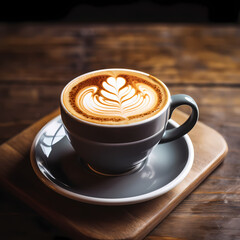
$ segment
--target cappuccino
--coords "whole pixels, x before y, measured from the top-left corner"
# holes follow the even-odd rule
[[[162,82],[150,75],[138,72],[121,69],[108,69],[94,72],[79,76],[70,82],[64,89],[62,97],[64,106],[71,114],[80,119],[92,123],[112,125],[119,125],[128,124],[141,121],[158,113],[166,104],[168,100],[168,93],[166,88]]]

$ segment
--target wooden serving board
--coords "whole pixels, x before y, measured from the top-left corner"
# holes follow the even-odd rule
[[[0,146],[0,180],[1,184],[15,195],[34,209],[41,215],[60,228],[64,230],[70,236],[77,239],[141,239],[145,236],[161,221],[190,193],[221,163],[228,150],[227,144],[221,135],[214,130],[199,121],[194,128],[189,134],[194,146],[195,156],[193,167],[188,175],[179,185],[169,192],[153,200],[133,205],[123,206],[99,206],[82,203],[69,199],[58,194],[43,184],[36,176],[31,166],[29,157],[31,144],[38,131],[51,119],[60,113],[58,110],[45,117],[8,141]],[[175,111],[173,118],[176,122],[182,122],[186,119],[186,115],[179,111]]]

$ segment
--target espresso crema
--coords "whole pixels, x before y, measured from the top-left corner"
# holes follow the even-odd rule
[[[144,75],[137,72],[118,70],[107,70],[103,71],[98,71],[80,76],[71,81],[65,88],[62,96],[64,105],[71,114],[78,118],[92,123],[114,125],[128,124],[144,120],[156,114],[166,105],[168,98],[167,90],[159,80],[149,75]]]

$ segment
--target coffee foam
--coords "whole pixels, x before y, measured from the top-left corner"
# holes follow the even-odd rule
[[[95,123],[116,125],[127,124],[140,121],[149,117],[157,113],[165,106],[168,97],[166,89],[160,82],[160,81],[150,76],[138,76],[132,72],[126,72],[117,70],[119,71],[112,71],[100,72],[94,75],[92,74],[77,78],[66,87],[63,94],[63,102],[66,108],[75,116],[86,121]]]

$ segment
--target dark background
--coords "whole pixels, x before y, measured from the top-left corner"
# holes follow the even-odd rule
[[[62,22],[78,22],[87,23],[100,22],[104,23],[113,22],[159,22],[174,23],[178,22],[185,23],[240,23],[240,1],[176,1],[146,0],[118,0],[110,1],[102,0],[98,1],[84,0],[79,1],[59,1],[54,3],[54,1],[31,1],[27,2],[21,1],[6,1],[0,5],[0,22],[7,22],[45,21]]]

